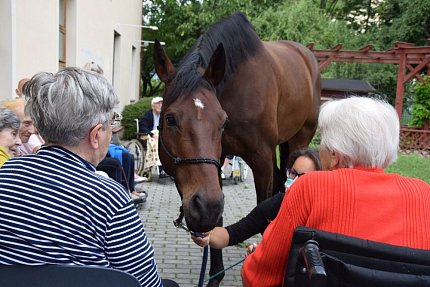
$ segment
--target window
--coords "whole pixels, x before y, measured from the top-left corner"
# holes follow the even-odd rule
[[[59,0],[59,70],[63,70],[66,66],[66,16],[67,0]]]

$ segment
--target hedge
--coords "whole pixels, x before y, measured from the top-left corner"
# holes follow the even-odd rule
[[[125,106],[122,113],[122,119],[121,123],[124,128],[123,140],[130,140],[136,137],[136,124],[135,119],[140,119],[147,110],[151,109],[151,102],[152,98],[147,98],[141,99],[135,103]]]

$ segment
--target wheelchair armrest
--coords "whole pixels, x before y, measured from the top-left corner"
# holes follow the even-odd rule
[[[150,137],[150,135],[146,133],[137,133],[137,138],[142,140],[146,140],[145,141],[149,139]]]
[[[139,119],[135,118],[134,120],[136,123],[136,134],[139,134]]]
[[[301,249],[300,252],[303,257],[306,266],[306,270],[309,280],[312,282],[318,283],[318,286],[326,280],[326,273],[322,259],[320,255],[318,242],[314,240],[308,240]]]

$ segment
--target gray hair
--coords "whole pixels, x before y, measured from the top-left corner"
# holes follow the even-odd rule
[[[399,146],[399,137],[400,127],[398,115],[393,107],[385,101],[375,99],[360,97],[353,97],[345,99],[330,101],[323,104],[320,111],[318,124],[321,135],[321,148],[340,153],[340,167],[346,167],[359,166],[377,168],[386,168],[396,160]]]
[[[20,120],[18,116],[11,110],[7,108],[0,108],[0,132],[4,130],[10,128],[8,129],[18,130],[20,127]]]
[[[103,76],[79,68],[69,67],[55,74],[42,72],[37,74],[28,82],[24,86],[24,94],[26,95],[28,102],[25,108],[26,113],[30,116],[41,135],[48,143],[75,146],[82,142],[87,136],[90,129],[99,123],[106,125],[110,118],[110,114],[114,107],[118,103],[118,98],[111,85]]]

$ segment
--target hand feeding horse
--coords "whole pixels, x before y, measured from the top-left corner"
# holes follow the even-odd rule
[[[224,201],[220,177],[220,164],[228,153],[241,156],[252,169],[258,203],[271,196],[276,181],[283,182],[288,152],[308,145],[315,132],[320,102],[320,75],[317,61],[310,50],[300,44],[290,41],[265,42],[260,40],[252,26],[242,13],[236,13],[209,27],[208,31],[200,36],[193,48],[181,61],[176,69],[157,40],[154,49],[154,60],[156,72],[165,85],[163,105],[160,117],[159,155],[164,168],[174,179],[182,200],[182,208],[188,228],[194,231],[205,232],[222,225],[222,217]],[[221,250],[211,249],[211,275],[223,269]],[[276,145],[280,145],[281,163],[281,172],[276,168]],[[223,273],[210,281],[208,286],[218,286],[224,275]]]

